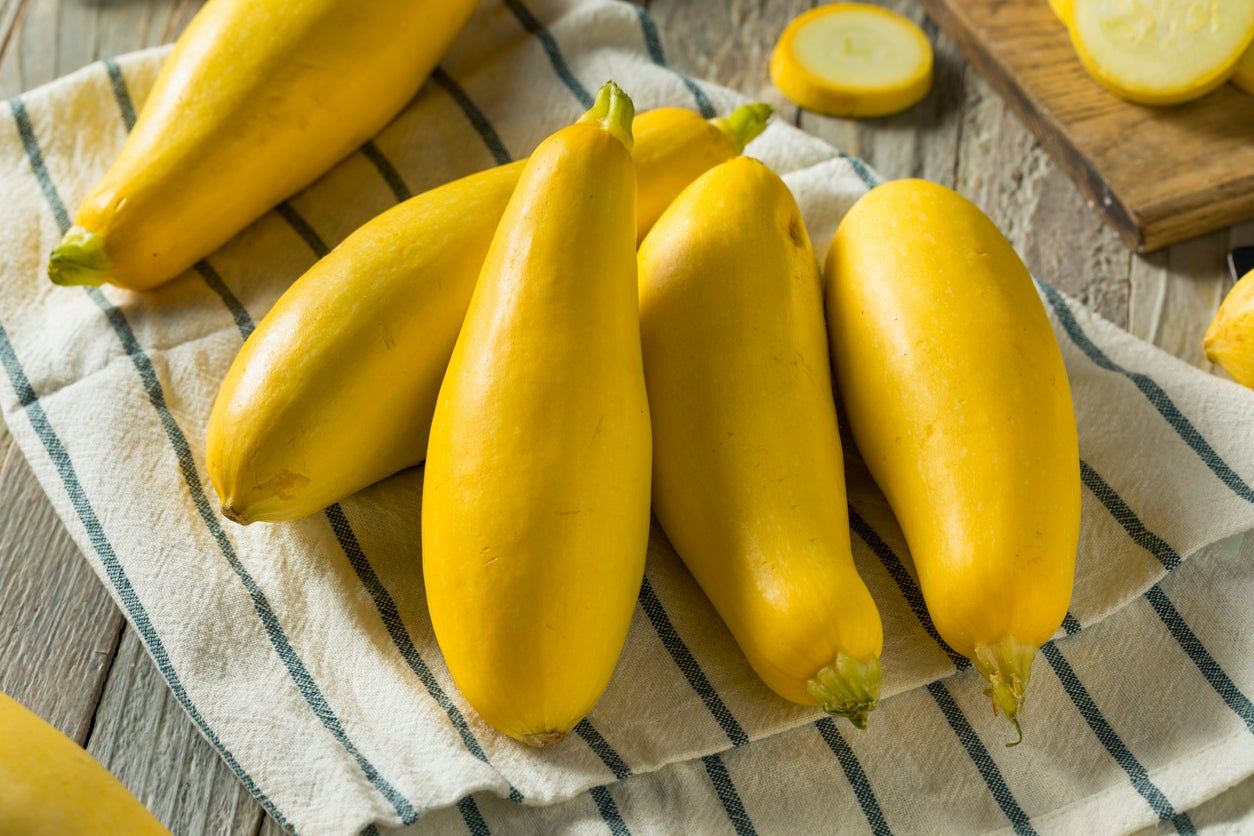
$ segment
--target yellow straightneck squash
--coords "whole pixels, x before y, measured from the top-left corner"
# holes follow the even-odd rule
[[[439,387],[491,239],[525,163],[521,161],[471,175],[408,200],[367,223],[317,263],[282,296],[245,343],[222,384],[207,429],[208,472],[227,516],[238,522],[290,520],[312,513],[422,460]],[[635,158],[639,182],[637,225],[643,234],[687,183],[711,166],[736,155],[763,129],[772,109],[765,105],[745,105],[726,117],[707,121],[688,109],[666,108],[643,114],[635,120]]]
[[[829,340],[839,390],[858,449],[892,507],[906,537],[929,613],[940,635],[988,678],[994,705],[1016,722],[1036,650],[1057,631],[1069,607],[1078,539],[1080,503],[1079,455],[1074,410],[1061,353],[1027,269],[992,222],[969,201],[942,186],[915,179],[882,184],[857,201],[842,221],[827,255],[825,281]]]
[[[1204,335],[1203,347],[1208,359],[1223,368],[1240,384],[1254,389],[1254,270],[1245,274],[1234,286],[1223,301]]]
[[[470,705],[494,728],[529,745],[541,746],[562,738],[592,707],[609,681],[625,639],[643,574],[649,519],[650,429],[640,348],[635,255],[636,179],[630,152],[632,103],[611,82],[587,116],[543,142],[528,161],[493,240],[441,389],[431,430],[423,493],[422,534],[424,580],[433,628],[453,678]]]
[[[169,833],[126,788],[76,743],[7,695],[0,693],[0,833],[27,836],[63,836],[67,834],[126,834],[130,836],[147,836]]]
[[[798,207],[784,183],[761,162],[742,157],[722,164],[695,180],[670,207],[646,239],[639,253],[641,335],[654,438],[653,508],[672,543],[728,626],[757,673],[780,696],[798,703],[816,704],[863,727],[879,696],[882,629],[877,608],[852,563],[843,463],[831,382],[818,267]]]
[[[137,291],[155,287],[179,275],[273,206],[305,186],[376,133],[411,99],[473,11],[475,0],[212,0],[192,20],[166,61],[116,162],[80,205],[74,224],[49,259],[49,277],[62,285],[97,285],[107,282]]]

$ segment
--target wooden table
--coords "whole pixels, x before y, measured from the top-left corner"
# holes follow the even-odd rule
[[[771,45],[788,19],[813,5],[809,0],[723,0],[724,11],[686,0],[654,0],[649,6],[661,29],[668,59],[677,67],[778,105],[779,116],[864,159],[888,177],[918,176],[944,183],[973,198],[1003,229],[1035,274],[1050,280],[1133,333],[1202,368],[1210,368],[1200,349],[1201,334],[1231,282],[1224,261],[1229,246],[1254,243],[1254,223],[1247,223],[1142,258],[1127,251],[1006,106],[928,20],[923,25],[936,44],[936,84],[925,102],[898,116],[864,123],[800,113],[771,88],[766,68]],[[5,428],[0,424],[0,687],[85,746],[177,834],[281,832],[222,764],[174,700],[138,640],[74,546]],[[0,0],[0,97],[38,86],[93,60],[172,40],[201,5],[201,0]],[[878,0],[922,22],[916,0]],[[1238,804],[1252,804],[1249,785]]]

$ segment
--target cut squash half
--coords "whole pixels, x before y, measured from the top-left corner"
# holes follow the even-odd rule
[[[772,54],[770,69],[773,82],[786,97],[801,107],[830,115],[864,117],[884,116],[904,110],[924,98],[932,83],[933,50],[926,36],[912,21],[892,11],[861,3],[839,3],[814,9],[795,18],[783,32]]]
[[[1232,75],[1238,60],[1254,40],[1254,3],[1249,0],[1084,0],[1073,5],[1070,24],[1072,40],[1083,65],[1096,80],[1121,97],[1145,104],[1173,104],[1197,98],[1218,86]]]

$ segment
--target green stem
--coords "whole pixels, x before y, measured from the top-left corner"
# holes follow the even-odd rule
[[[60,243],[51,253],[48,264],[48,275],[52,282],[61,286],[74,286],[79,285],[98,286],[107,281],[112,272],[113,266],[105,251],[104,239],[82,227],[75,225],[68,230]]]
[[[634,106],[629,96],[612,81],[608,81],[600,89],[593,105],[578,121],[584,124],[593,124],[601,126],[622,141],[629,151],[633,148],[632,122],[634,117]]]
[[[762,133],[774,112],[774,108],[767,103],[753,103],[740,106],[727,116],[709,120],[724,133],[734,145],[737,154],[741,154],[748,143]]]
[[[1032,663],[1037,650],[1036,646],[1023,643],[1011,635],[994,644],[976,646],[973,660],[976,667],[990,684],[985,692],[992,700],[995,713],[999,710],[1014,724],[1018,738],[1006,746],[1016,746],[1024,739],[1018,715],[1025,698],[1026,689],[1030,678]]]
[[[849,719],[857,728],[865,730],[868,713],[877,706],[881,684],[882,674],[879,658],[875,657],[859,661],[843,651],[839,651],[833,663],[822,668],[807,684],[807,691],[828,714]]]

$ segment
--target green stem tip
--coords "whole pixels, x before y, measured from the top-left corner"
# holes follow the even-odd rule
[[[48,275],[51,281],[60,286],[100,286],[110,277],[113,266],[105,251],[104,239],[82,227],[75,225],[68,230],[60,243],[50,254],[48,265]]]
[[[774,112],[774,108],[770,104],[760,103],[751,103],[739,107],[725,117],[718,117],[709,120],[726,135],[736,148],[736,153],[740,154],[749,143],[763,132]]]
[[[1015,746],[1022,742],[1023,734],[1018,715],[1024,701],[1033,660],[1037,651],[1037,646],[1022,643],[1011,635],[994,644],[976,646],[973,660],[976,667],[988,682],[989,686],[984,692],[992,699],[995,714],[1001,711],[1014,725],[1017,735],[1017,739],[1005,745]]]
[[[876,657],[859,660],[840,650],[832,663],[822,668],[807,684],[807,691],[829,715],[848,718],[858,729],[866,730],[867,716],[878,704],[882,675],[880,660]]]
[[[577,121],[581,123],[599,125],[614,135],[631,151],[633,145],[632,123],[634,116],[634,105],[629,96],[613,81],[608,81],[599,89],[594,105]]]

